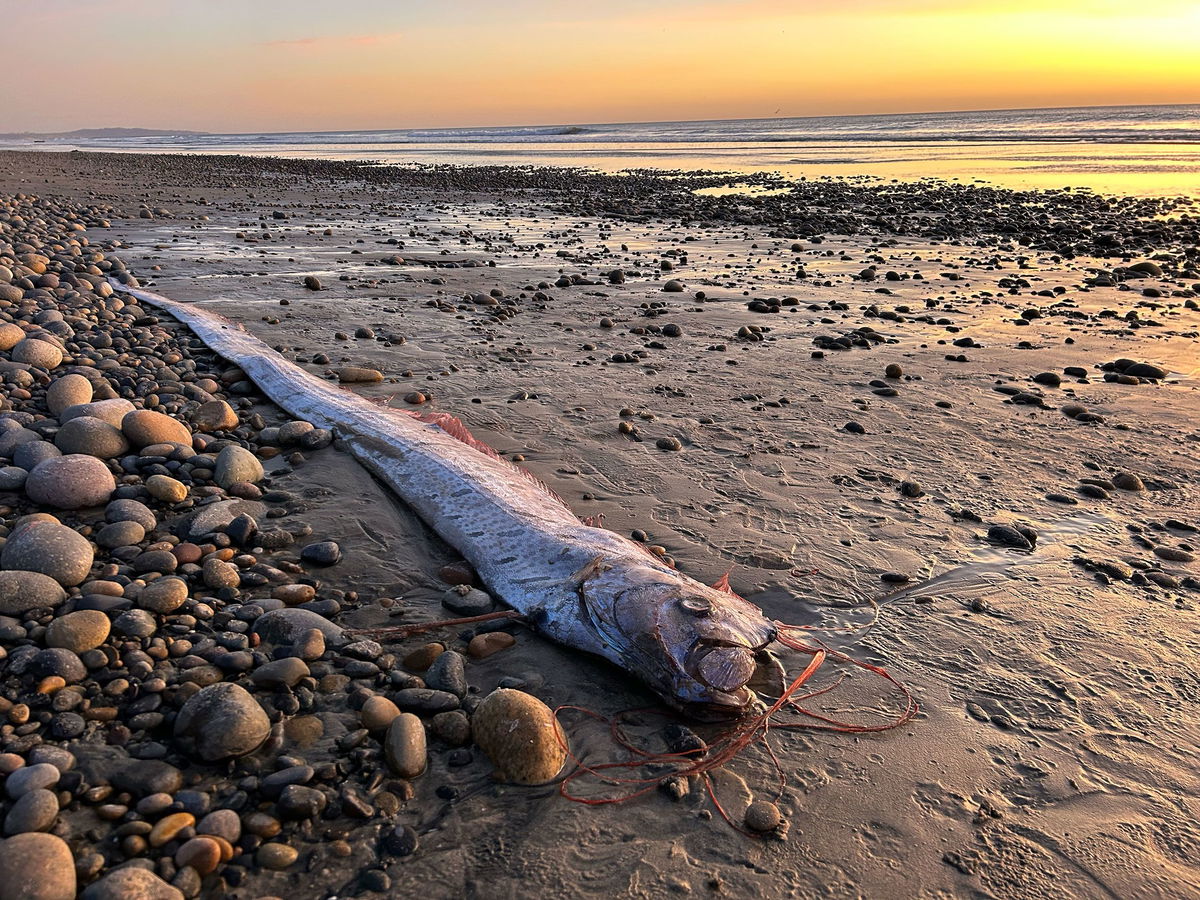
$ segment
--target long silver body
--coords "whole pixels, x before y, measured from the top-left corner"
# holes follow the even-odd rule
[[[758,649],[774,638],[774,629],[757,608],[735,596],[697,583],[648,553],[643,546],[605,529],[585,525],[546,487],[513,464],[476,449],[434,425],[370,401],[298,367],[238,325],[211,311],[112,281],[114,287],[167,312],[188,326],[210,349],[241,368],[268,397],[293,416],[336,432],[349,452],[415,510],[429,526],[471,563],[489,592],[531,618],[539,631],[563,644],[601,656],[635,673],[674,705],[714,705],[736,714],[749,702],[741,691],[745,651]],[[726,648],[707,660],[707,677],[698,682],[692,677],[702,658],[716,648]]]

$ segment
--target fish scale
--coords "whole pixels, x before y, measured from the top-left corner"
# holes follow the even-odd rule
[[[410,413],[381,406],[309,373],[230,320],[200,307],[111,281],[114,288],[165,311],[189,327],[210,349],[237,366],[272,400],[290,414],[337,433],[347,450],[412,508],[438,534],[470,562],[490,592],[528,617],[538,631],[561,643],[602,657],[641,678],[670,704],[703,715],[740,715],[757,704],[746,685],[755,670],[755,652],[776,638],[775,627],[758,608],[727,590],[698,583],[649,553],[644,546],[608,530],[582,523],[554,493],[524,470],[469,443],[470,435],[457,436]]]

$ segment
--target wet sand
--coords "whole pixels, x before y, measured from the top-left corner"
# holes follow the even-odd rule
[[[791,827],[786,841],[745,839],[722,822],[699,787],[679,801],[655,794],[621,806],[580,807],[552,789],[494,785],[481,752],[465,766],[439,746],[397,816],[306,822],[299,865],[283,872],[247,870],[233,897],[352,894],[364,870],[386,868],[395,894],[437,896],[979,896],[1198,896],[1196,604],[1196,547],[1200,345],[1195,226],[1149,206],[1123,213],[1122,226],[1156,213],[1141,236],[1122,231],[1128,256],[1096,257],[1110,244],[1079,236],[1065,253],[1051,225],[1005,235],[987,232],[1002,196],[980,200],[957,234],[939,240],[930,210],[953,199],[878,196],[881,224],[839,234],[845,208],[813,209],[801,226],[769,198],[692,198],[665,188],[643,200],[584,181],[552,185],[454,175],[410,183],[221,160],[143,165],[136,157],[0,155],[2,190],[109,202],[126,213],[88,237],[124,243],[117,252],[145,287],[221,311],[318,374],[338,364],[373,366],[386,380],[358,389],[400,407],[417,391],[547,482],[581,516],[599,515],[616,532],[642,530],[690,575],[711,582],[729,569],[732,586],[778,620],[833,627],[866,623],[876,601],[880,619],[860,634],[829,633],[831,645],[891,671],[917,695],[923,712],[910,726],[873,736],[779,732],[771,738],[786,778],[779,805]],[[304,520],[343,547],[344,561],[323,577],[339,589],[401,600],[391,610],[367,603],[340,618],[350,628],[445,617],[437,569],[457,557],[345,455],[329,448],[280,478],[291,490],[312,492]],[[470,682],[482,695],[507,677],[553,706],[578,704],[608,715],[653,701],[623,673],[515,628],[516,646],[470,666]],[[736,820],[752,797],[773,799],[779,780],[766,753],[752,749],[715,780],[720,799]],[[565,715],[573,749],[593,762],[621,757],[601,726]],[[897,698],[880,682],[856,676],[830,708],[889,710]],[[323,737],[302,751],[310,761],[333,758],[356,713],[325,712]],[[402,822],[421,834],[416,854],[389,859],[377,836]],[[1100,367],[1123,358],[1160,367],[1165,377],[1140,381]],[[998,524],[1034,529],[1032,550],[997,546]],[[1160,277],[1123,268],[1159,256]],[[646,718],[645,739],[654,746],[662,720]],[[401,656],[428,637],[387,647]],[[681,451],[659,449],[659,438],[677,438]],[[805,661],[781,654],[791,672]],[[344,837],[350,856],[329,849]]]

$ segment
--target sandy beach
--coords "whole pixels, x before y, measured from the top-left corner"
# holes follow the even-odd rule
[[[684,572],[708,584],[722,577],[774,620],[818,627],[829,646],[890,672],[915,695],[921,714],[898,730],[862,735],[776,730],[769,737],[776,759],[755,745],[712,777],[718,800],[738,825],[754,799],[775,802],[787,827],[764,837],[746,837],[723,821],[700,782],[615,805],[580,806],[549,786],[498,784],[487,755],[418,708],[429,729],[427,771],[406,779],[387,769],[380,734],[361,731],[366,699],[425,686],[410,655],[436,640],[466,656],[464,714],[496,687],[520,688],[546,703],[612,715],[658,702],[634,677],[511,622],[497,623],[516,643],[482,659],[466,654],[471,628],[379,641],[373,663],[330,643],[290,686],[253,678],[267,662],[225,636],[231,619],[251,629],[273,584],[235,577],[225,595],[194,565],[186,608],[152,618],[151,631],[106,637],[104,662],[62,688],[112,712],[65,733],[33,656],[57,617],[91,607],[77,580],[60,606],[5,613],[0,661],[0,755],[8,782],[40,751],[61,769],[52,828],[73,850],[81,889],[131,860],[189,897],[892,897],[1200,897],[1200,680],[1195,671],[1200,585],[1200,211],[1194,198],[1105,198],[1085,191],[1019,192],[944,183],[790,182],[771,175],[608,176],[556,169],[359,166],[348,162],[122,154],[0,152],[0,265],[12,270],[0,318],[28,333],[73,315],[67,287],[20,281],[33,232],[83,237],[147,289],[224,314],[317,376],[348,365],[379,371],[382,381],[345,386],[394,407],[446,411],[552,488],[576,514],[660,548]],[[154,330],[159,372],[189,358],[238,422],[214,440],[248,447],[261,463],[256,527],[292,531],[292,543],[253,555],[313,589],[312,607],[336,629],[369,629],[450,618],[444,569],[461,557],[334,443],[282,450],[261,436],[290,420],[167,317],[132,305],[108,318],[89,311],[88,332]],[[266,703],[274,731],[265,745],[221,761],[201,761],[172,731],[201,666]],[[134,542],[98,549],[86,583],[128,575],[193,504],[236,495],[199,475],[182,506],[146,494],[150,469],[124,468],[124,450],[109,457],[117,491],[151,505],[159,521]],[[20,369],[5,350],[5,417],[51,441],[61,428],[42,390],[103,345],[75,340],[76,320],[59,365]],[[894,715],[902,701],[888,683],[844,666],[850,677],[815,708],[872,725]],[[180,851],[212,810],[233,810],[239,824],[219,865],[181,878]],[[574,754],[591,764],[624,759],[604,724],[567,710],[560,717]],[[112,773],[131,760],[155,761],[184,774],[150,803]],[[20,517],[49,509],[18,486],[0,493],[7,540]],[[103,504],[55,513],[93,544],[106,517]],[[664,750],[664,715],[642,713],[629,729],[650,751]],[[280,771],[321,798],[280,810]],[[315,569],[299,548],[328,540],[339,545],[337,564]],[[193,820],[158,843],[135,842],[173,812]],[[260,851],[271,841],[296,850],[277,868]],[[793,678],[808,659],[776,647]],[[183,391],[170,414],[192,415],[195,398]],[[127,656],[162,647],[142,673]],[[152,677],[163,701],[145,709]],[[211,594],[215,619],[193,608]],[[723,726],[691,724],[707,740]]]

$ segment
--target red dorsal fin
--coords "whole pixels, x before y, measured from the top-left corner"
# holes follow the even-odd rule
[[[729,581],[729,576],[732,570],[729,570],[718,579],[712,586],[713,589],[726,593],[739,599],[743,599],[731,587]]]
[[[390,408],[395,412],[405,414],[425,423],[436,426],[448,435],[483,454],[497,460],[508,463],[520,476],[534,483],[553,499],[565,506],[565,501],[536,476],[527,470],[505,459],[491,446],[473,436],[462,420],[448,413],[442,412],[421,412],[414,410]]]

